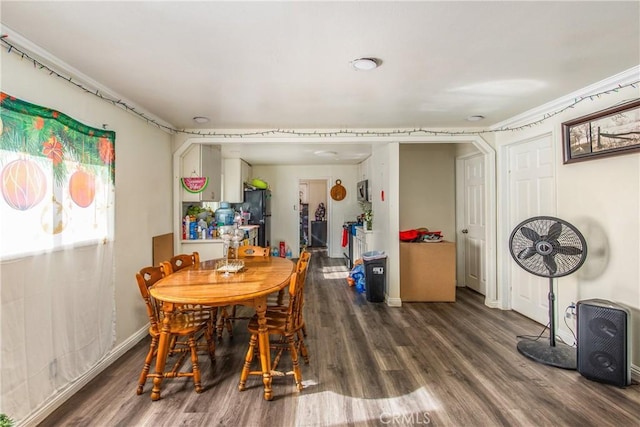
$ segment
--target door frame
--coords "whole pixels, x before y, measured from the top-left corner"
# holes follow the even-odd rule
[[[463,283],[466,272],[465,268],[466,264],[466,256],[465,245],[461,244],[464,237],[460,231],[464,223],[466,202],[464,181],[465,177],[464,162],[469,159],[475,157],[484,156],[481,151],[468,153],[455,158],[455,176],[456,174],[455,195],[456,204],[455,211],[456,235],[456,286],[464,286]],[[485,199],[485,215],[487,211],[487,203]],[[485,250],[485,258],[489,251]],[[487,184],[487,180],[485,176],[485,185]],[[484,293],[488,293],[487,288]],[[486,176],[486,171],[483,172]]]
[[[492,308],[504,308],[506,303],[502,299],[501,284],[498,280],[497,267],[497,254],[501,251],[497,251],[497,192],[496,179],[497,175],[496,160],[496,152],[482,137],[477,137],[470,140],[455,142],[471,142],[478,151],[455,157],[456,176],[456,283],[460,282],[460,270],[464,271],[464,258],[460,254],[465,252],[458,233],[460,221],[464,212],[465,205],[464,198],[464,189],[460,177],[464,172],[460,166],[466,158],[482,155],[484,163],[485,184],[484,189],[485,209],[485,254],[484,267],[486,276],[485,305]]]
[[[485,239],[486,245],[485,254],[486,293],[484,303],[487,307],[503,309],[505,302],[501,298],[501,285],[497,280],[497,248],[497,188],[496,149],[479,135],[440,135],[438,136],[409,137],[395,138],[395,142],[391,144],[396,146],[395,150],[396,155],[399,144],[413,143],[426,144],[432,143],[443,144],[459,144],[470,143],[479,151],[472,154],[475,155],[480,153],[483,157],[485,176],[485,186],[484,190],[485,204]],[[395,269],[390,267],[388,280],[389,296],[388,304],[394,306],[401,305],[399,286],[400,281],[399,268]],[[395,242],[395,253],[399,254],[399,242],[398,238],[399,224],[397,212],[391,214],[389,218],[389,242]],[[399,183],[390,179],[390,188],[395,190],[389,192],[388,203],[399,210],[399,202],[397,194],[399,190]],[[389,155],[389,177],[399,177],[399,158]],[[456,185],[456,205],[458,205],[457,183]],[[459,246],[459,241],[456,237],[456,246]],[[456,263],[460,262],[457,258]]]
[[[326,203],[325,204],[325,216],[327,224],[327,254],[330,254],[330,248],[331,238],[330,234],[331,226],[331,215],[333,206],[332,203],[333,200],[330,196],[330,189],[331,177],[324,176],[318,177],[306,177],[298,176],[297,179],[298,189],[302,182],[315,181],[324,181],[325,187],[325,191],[324,189]],[[311,241],[311,221],[312,215],[316,215],[314,210],[312,214],[310,207],[309,214],[309,241]],[[298,234],[300,230],[299,224],[297,228]],[[298,251],[298,257],[299,255],[299,245],[297,245]]]
[[[511,259],[508,246],[508,239],[512,231],[509,223],[510,213],[510,206],[508,202],[506,203],[501,203],[498,214],[500,226],[497,230],[499,240],[505,242],[505,250],[499,252],[497,261],[500,273],[498,278],[500,283],[499,290],[499,298],[503,301],[502,309],[512,310],[512,290],[510,285],[511,281],[511,271],[507,266]],[[510,151],[514,146],[547,137],[551,139],[554,156],[553,164],[554,174],[554,182],[557,182],[557,176],[556,147],[554,141],[556,141],[554,131],[547,131],[514,141],[505,144],[500,147],[500,161],[498,171],[498,179],[501,190],[502,200],[507,201],[510,189],[509,169],[510,159],[509,157]],[[557,210],[557,194],[556,196],[556,212]]]

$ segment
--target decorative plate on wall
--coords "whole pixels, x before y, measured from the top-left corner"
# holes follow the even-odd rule
[[[337,181],[336,179],[336,184],[331,188],[330,194],[333,200],[339,201],[343,200],[346,196],[346,189],[341,185],[341,181],[339,178]]]

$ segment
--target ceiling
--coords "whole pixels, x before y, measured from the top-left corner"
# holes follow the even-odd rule
[[[320,129],[387,129],[487,127],[640,64],[640,2],[546,2],[483,2],[479,1],[381,2],[259,2],[113,1],[1,1],[0,16],[8,42],[23,37],[63,63],[125,99],[130,104],[176,129],[234,129],[242,132],[258,129],[315,130]],[[254,164],[300,162],[315,163],[358,162],[370,152],[370,144],[290,145],[284,152],[271,146],[236,144],[235,153]],[[355,71],[350,63],[361,56],[380,59],[380,67],[371,71]],[[201,125],[193,123],[193,116],[209,117],[211,122]],[[335,151],[337,155],[320,157],[313,154],[317,150]],[[469,123],[467,116],[484,115],[484,121]]]

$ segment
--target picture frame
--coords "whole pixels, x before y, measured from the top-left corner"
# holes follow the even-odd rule
[[[640,98],[632,101],[562,123],[564,164],[630,153],[640,151]]]

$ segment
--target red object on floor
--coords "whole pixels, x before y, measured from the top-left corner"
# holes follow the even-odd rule
[[[348,230],[345,228],[343,228],[342,238],[342,242],[341,243],[342,247],[346,247],[348,244]]]

